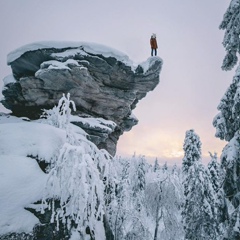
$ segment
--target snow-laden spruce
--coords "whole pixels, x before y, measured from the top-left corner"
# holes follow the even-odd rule
[[[238,0],[231,0],[230,4],[227,10],[219,27],[220,29],[225,30],[224,40],[223,41],[223,45],[225,49],[227,52],[225,57],[223,61],[222,68],[224,70],[231,70],[236,64],[238,60],[237,54],[240,52],[240,40],[239,36],[240,32],[240,1]]]
[[[217,158],[217,154],[215,152],[214,154],[210,153],[211,160],[210,161],[207,166],[208,169],[210,174],[210,178],[214,192],[215,198],[215,205],[219,230],[221,236],[225,235],[227,225],[229,216],[228,215],[228,206],[222,186],[223,186],[224,181],[225,173]]]
[[[229,201],[229,208],[235,209],[234,211],[230,211],[230,219],[229,223],[227,227],[227,231],[226,236],[231,236],[232,239],[238,239],[240,236],[240,225],[237,219],[240,212],[239,207],[240,207],[239,202],[240,197],[239,184],[239,179],[240,175],[239,171],[240,167],[240,149],[240,141],[239,143],[240,135],[239,129],[240,125],[240,67],[239,65],[234,76],[232,82],[226,91],[219,104],[218,107],[219,112],[213,120],[213,124],[216,129],[216,133],[215,136],[221,139],[229,142],[224,148],[221,157],[221,165],[225,171],[225,175],[223,185],[224,194]],[[223,218],[224,222],[227,220]]]
[[[240,81],[240,66],[238,66],[232,82],[222,98],[218,106],[219,114],[213,119],[213,124],[216,129],[216,136],[229,142],[227,144],[224,148],[221,157],[221,166],[224,170],[224,174],[223,187],[218,191],[224,191],[224,201],[226,198],[228,210],[225,210],[225,219],[221,218],[225,221],[226,232],[224,237],[227,239],[236,240],[240,239],[240,223],[239,219],[240,213],[240,190],[239,186],[240,172],[240,134],[239,130],[240,126],[240,87],[239,89]],[[232,0],[223,18],[220,28],[225,30],[225,34],[223,44],[227,52],[227,53],[223,61],[222,69],[229,70],[237,63],[240,43],[239,39],[240,27],[240,0]]]
[[[201,162],[201,142],[199,136],[192,130],[186,131],[186,134],[183,148],[184,150],[184,156],[182,165],[183,171],[183,180],[185,200],[182,213],[185,233],[185,238],[183,239],[190,240],[194,239],[205,240],[215,240],[219,239],[220,235],[218,223],[217,213],[216,206],[215,193],[213,189],[209,171],[204,166]]]
[[[186,198],[184,206],[183,215],[184,224],[185,232],[185,240],[197,239],[208,240],[219,239],[219,234],[217,214],[215,206],[214,191],[212,187],[210,178],[208,170],[206,170],[201,162],[195,162],[189,169],[187,175],[185,179],[185,196]]]
[[[156,158],[154,163],[153,170],[154,172],[158,172],[156,171],[160,170],[160,166],[157,158]]]
[[[194,162],[199,161],[201,157],[201,142],[199,136],[195,133],[193,129],[186,131],[186,133],[183,148],[184,152],[184,156],[182,165],[183,171],[184,172],[188,172],[189,167],[191,167],[192,166]]]
[[[218,191],[221,187],[223,180],[223,170],[221,168],[220,164],[217,159],[217,153],[212,154],[210,151],[209,155],[210,154],[211,159],[207,166],[210,174],[213,188],[215,192],[219,192]]]
[[[236,72],[232,82],[226,91],[219,104],[218,107],[219,112],[214,119],[213,122],[214,127],[216,128],[216,132],[215,136],[223,140],[229,141],[233,138],[235,133],[239,130],[240,124],[240,70],[240,65],[236,70]]]

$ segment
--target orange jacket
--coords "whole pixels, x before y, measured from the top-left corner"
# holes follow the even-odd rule
[[[157,42],[156,38],[151,37],[150,42],[151,48],[153,49],[157,49],[158,48],[157,43]]]

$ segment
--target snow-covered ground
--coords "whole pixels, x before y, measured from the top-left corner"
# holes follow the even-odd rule
[[[10,153],[7,155],[0,155],[0,165],[1,163],[0,173],[0,235],[9,233],[10,232],[15,232],[19,233],[24,232],[31,232],[35,224],[39,223],[39,221],[33,214],[23,208],[31,206],[31,204],[42,199],[45,183],[47,179],[47,175],[42,172],[38,165],[36,161],[28,157],[14,155]]]
[[[0,235],[10,232],[27,232],[31,231],[34,225],[38,223],[38,219],[33,214],[23,208],[31,206],[31,204],[42,199],[47,179],[47,175],[40,169],[36,161],[32,157],[37,157],[46,161],[50,161],[65,141],[66,136],[63,130],[44,124],[28,122],[18,118],[7,115],[0,116],[0,201]]]

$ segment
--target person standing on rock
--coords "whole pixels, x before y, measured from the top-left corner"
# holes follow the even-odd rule
[[[151,55],[152,57],[154,53],[156,57],[157,53],[157,49],[158,47],[156,38],[156,34],[153,33],[150,39],[151,51]]]

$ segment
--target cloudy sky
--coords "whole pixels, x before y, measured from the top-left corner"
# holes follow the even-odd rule
[[[203,158],[208,157],[208,151],[220,153],[225,143],[214,137],[215,131],[212,125],[212,121],[217,112],[217,106],[226,89],[230,84],[234,71],[224,73],[221,69],[221,63],[224,56],[224,50],[221,44],[224,32],[217,29],[229,4],[230,0],[203,0],[199,1],[189,0],[118,0],[31,0],[0,0],[0,89],[3,84],[2,79],[12,71],[6,64],[6,57],[9,52],[21,46],[32,42],[52,40],[63,41],[86,41],[100,43],[117,49],[127,54],[134,62],[142,62],[150,56],[149,38],[152,33],[156,33],[159,47],[158,54],[164,61],[163,69],[160,76],[160,83],[155,90],[147,95],[137,106],[134,112],[140,123],[130,131],[122,136],[119,141],[117,154],[123,156],[138,154],[171,162],[181,159],[183,155],[182,148],[186,130],[193,129],[199,134],[203,145]],[[4,111],[1,106],[0,111]]]

